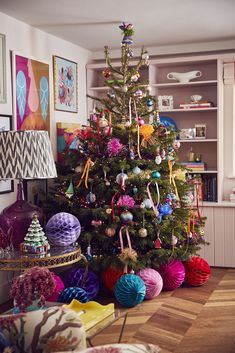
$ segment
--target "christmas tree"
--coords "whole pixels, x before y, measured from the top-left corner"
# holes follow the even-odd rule
[[[64,211],[74,214],[81,221],[82,231],[79,241],[90,262],[95,268],[101,263],[104,268],[111,264],[119,268],[137,269],[166,263],[171,259],[186,260],[200,248],[200,244],[204,242],[203,221],[198,208],[192,208],[193,197],[191,192],[192,186],[186,182],[185,169],[177,162],[177,150],[181,146],[177,138],[179,131],[161,121],[157,109],[157,100],[151,95],[149,83],[141,80],[141,67],[149,64],[149,55],[143,48],[137,61],[133,62],[132,39],[134,32],[132,25],[123,23],[120,27],[124,35],[121,46],[121,66],[112,65],[109,49],[105,46],[105,56],[107,67],[102,72],[108,90],[107,97],[99,99],[95,98],[96,106],[89,119],[89,126],[83,128],[78,135],[79,144],[77,150],[67,150],[66,166],[58,166],[59,177],[56,189],[51,195],[49,206],[46,211],[53,213]]]

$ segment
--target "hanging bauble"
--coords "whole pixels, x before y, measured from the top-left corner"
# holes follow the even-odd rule
[[[132,172],[137,175],[138,175],[143,171],[137,166],[133,168]]]
[[[156,249],[160,249],[161,247],[161,241],[159,237],[155,240],[154,245],[154,246]]]
[[[58,302],[63,303],[69,304],[73,299],[79,300],[80,302],[85,303],[89,301],[88,295],[84,289],[77,287],[67,287],[69,288],[65,288],[60,294],[58,298]]]
[[[84,268],[85,267],[79,267],[81,268],[76,268],[69,272],[64,279],[64,280],[66,287],[79,287],[86,291],[86,293],[88,296],[89,300],[93,300],[97,297],[99,290],[100,286],[100,282],[98,277],[92,270]]]
[[[71,198],[73,197],[74,193],[74,189],[72,180],[71,180],[69,185],[65,193],[66,197],[70,199]]]
[[[161,151],[161,158],[164,159],[165,159],[166,155],[166,153],[164,149]]]
[[[140,98],[144,95],[143,94],[142,90],[139,89],[135,91],[134,96]]]
[[[205,233],[203,228],[199,228],[198,231],[198,233],[200,237],[204,237]]]
[[[145,228],[140,228],[138,232],[139,236],[142,238],[143,238],[147,237],[148,233],[147,234],[147,229]]]
[[[130,127],[131,126],[131,122],[129,121],[128,120],[125,124],[126,127]]]
[[[167,194],[166,198],[166,202],[167,202],[171,203],[172,201],[172,199],[171,194]]]
[[[178,241],[178,238],[175,236],[173,236],[172,239],[173,245],[176,245]]]
[[[63,290],[64,290],[65,286],[63,282],[60,277],[52,272],[52,275],[56,283],[56,287],[53,292],[51,296],[45,296],[46,301],[55,302],[57,301],[60,294]]]
[[[115,296],[117,300],[122,306],[127,307],[133,307],[143,301],[146,294],[146,287],[143,280],[140,277],[133,274],[127,274],[123,276],[122,276],[117,282],[114,289]]]
[[[103,116],[102,116],[99,122],[99,126],[102,128],[104,128],[108,126],[108,122],[106,118]]]
[[[162,290],[163,286],[163,281],[161,275],[155,270],[150,268],[146,268],[137,272],[136,275],[137,275],[144,281],[146,288],[146,292],[145,299],[148,300],[152,299],[159,295]]]
[[[128,178],[128,175],[122,172],[123,173],[119,173],[116,178],[116,182],[120,185],[122,190],[125,190],[125,183]]]
[[[120,271],[119,269],[112,267],[108,267],[102,274],[102,279],[105,286],[108,289],[112,292],[114,291],[114,288],[117,281],[120,277],[124,275],[123,271]]]
[[[102,73],[105,78],[109,78],[111,76],[112,72],[113,71],[109,68],[105,68],[102,72]]]
[[[181,261],[177,260],[173,260],[166,264],[162,264],[157,270],[160,274],[162,276],[163,282],[163,290],[173,290],[179,287],[183,282],[185,278],[185,270],[184,266]]]
[[[111,227],[107,227],[105,230],[105,234],[109,237],[113,237],[115,234],[116,233],[116,229]]]
[[[107,136],[111,135],[113,130],[113,129],[108,126],[104,128],[103,131],[104,135]]]
[[[152,203],[150,199],[144,199],[146,200],[142,200],[144,201],[142,202],[145,208],[150,209],[152,208]]]
[[[50,219],[46,225],[46,234],[50,243],[53,245],[63,246],[67,246],[72,244],[73,243],[77,240],[80,234],[81,230],[81,226],[79,220],[73,215],[65,212],[61,212],[56,214],[50,218]]]
[[[160,165],[162,161],[162,157],[159,155],[161,154],[157,155],[155,159],[155,163],[158,165]]]
[[[166,203],[162,205],[160,205],[159,209],[159,213],[163,215],[161,216],[171,215],[173,211],[172,207],[168,204],[170,203]]]
[[[161,175],[158,171],[154,170],[151,174],[151,177],[154,179],[160,179]]]
[[[92,220],[91,223],[91,225],[97,228],[101,226],[103,222],[100,220]]]
[[[149,64],[149,54],[146,52],[142,54],[142,59],[144,62],[144,64],[148,66]]]
[[[177,140],[173,143],[173,148],[177,150],[178,149],[180,148],[180,142],[181,141]]]
[[[133,150],[134,149],[130,149],[130,159],[133,160],[135,159],[135,154]]]
[[[210,266],[209,265],[206,260],[198,256],[193,256],[192,258],[184,263],[185,271],[185,282],[192,286],[200,286],[207,282],[210,276],[211,272]]]
[[[139,119],[138,121],[138,125],[141,126],[145,124],[145,121],[143,119]]]
[[[133,44],[133,40],[131,36],[124,36],[122,42],[122,44],[126,44],[130,45]]]
[[[128,90],[128,87],[129,86],[125,85],[122,87],[122,90],[125,94]]]
[[[138,193],[138,189],[135,185],[132,190],[133,190],[133,194],[136,195]]]
[[[121,213],[120,216],[121,221],[125,224],[132,222],[133,218],[133,214],[132,213],[128,211],[125,211]]]
[[[146,103],[148,107],[152,107],[154,103],[152,99],[149,98],[147,101],[147,103]]]
[[[82,173],[83,171],[83,167],[79,165],[75,168],[75,172],[78,173]]]
[[[131,76],[131,82],[137,82],[140,77],[140,75],[138,72],[136,73],[135,74]]]
[[[94,193],[90,192],[89,192],[86,197],[86,200],[88,204],[94,203],[96,200],[96,195]]]
[[[148,92],[151,92],[152,89],[151,86],[148,85],[146,89]]]

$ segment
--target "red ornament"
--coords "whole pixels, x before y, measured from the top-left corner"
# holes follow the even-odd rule
[[[185,280],[189,285],[194,286],[200,286],[207,282],[210,276],[211,272],[210,266],[209,265],[206,260],[198,256],[193,256],[192,258],[184,263],[185,271]]]
[[[110,68],[105,68],[102,72],[102,73],[105,78],[109,78],[111,76],[112,72]]]
[[[158,237],[154,243],[156,249],[160,249],[161,247],[161,242],[160,237],[159,239]]]
[[[112,292],[114,292],[114,288],[117,281],[123,274],[124,276],[124,272],[119,270],[119,269],[112,267],[108,267],[102,274],[102,279],[105,286],[108,289]]]
[[[103,222],[100,220],[92,220],[91,225],[95,227],[100,227],[101,226]]]
[[[113,237],[115,235],[116,229],[111,227],[107,227],[105,230],[105,234],[109,237]]]

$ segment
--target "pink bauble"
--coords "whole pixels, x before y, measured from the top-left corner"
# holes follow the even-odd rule
[[[161,275],[155,270],[150,268],[146,268],[141,270],[136,273],[144,282],[146,287],[146,292],[145,299],[149,300],[159,295],[162,290],[163,286],[163,281]]]
[[[44,298],[48,301],[53,302],[57,302],[57,300],[61,292],[64,290],[65,286],[63,282],[59,276],[53,273],[52,272],[53,277],[56,282],[56,287],[54,291],[50,297],[48,297]]]
[[[183,282],[185,278],[185,270],[184,266],[181,261],[177,260],[173,260],[168,263],[169,264],[164,264],[162,265],[157,269],[161,276],[162,276],[163,282],[163,290],[173,290],[179,287]]]

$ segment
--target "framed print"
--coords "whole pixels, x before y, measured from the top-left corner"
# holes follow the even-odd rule
[[[181,140],[190,139],[194,139],[195,137],[195,128],[190,128],[186,129],[182,129],[181,128],[180,133],[179,135]]]
[[[198,139],[205,139],[206,137],[206,124],[195,124],[195,138]]]
[[[4,34],[0,34],[0,103],[6,103],[6,38]]]
[[[57,162],[64,164],[64,152],[69,149],[77,149],[78,143],[78,132],[80,129],[80,124],[76,123],[69,123],[59,122],[56,124],[57,130]]]
[[[24,180],[23,184],[24,186],[24,193],[27,201],[31,203],[40,207],[42,207],[45,200],[47,196],[47,179],[34,179],[30,180]]]
[[[53,60],[54,92],[54,106],[55,110],[65,111],[68,112],[77,113],[78,109],[77,108],[77,63],[57,56],[53,56]]]
[[[13,53],[13,86],[16,121],[16,130],[46,130],[50,133],[50,129],[49,88],[49,65],[45,63],[22,56]]]
[[[158,96],[158,107],[160,111],[166,111],[173,110],[173,96]]]
[[[12,129],[12,117],[13,116],[9,115],[0,114],[0,133],[4,131],[8,131]],[[14,191],[14,181],[12,180],[4,180],[0,179],[0,194],[9,193]]]

